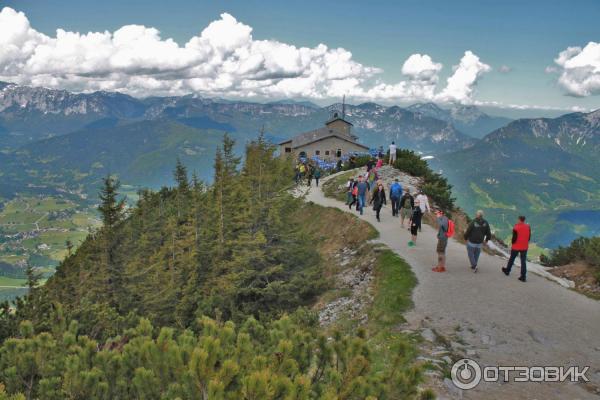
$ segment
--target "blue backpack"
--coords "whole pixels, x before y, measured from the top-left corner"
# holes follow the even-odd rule
[[[397,197],[397,198],[401,197],[402,191],[402,187],[399,183],[395,182],[391,185],[390,190],[390,196],[393,197]]]

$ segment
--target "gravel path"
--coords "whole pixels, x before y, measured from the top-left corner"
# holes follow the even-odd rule
[[[531,272],[526,283],[518,282],[518,266],[509,278],[499,271],[506,263],[506,259],[482,253],[479,264],[479,272],[475,274],[470,270],[465,246],[451,239],[447,251],[447,273],[433,273],[430,268],[436,263],[436,231],[425,224],[416,247],[408,248],[410,233],[405,229],[401,229],[399,219],[392,217],[389,204],[382,211],[382,222],[378,223],[371,208],[367,208],[362,217],[337,200],[325,197],[320,189],[312,187],[305,198],[320,205],[334,207],[352,213],[371,223],[380,233],[379,240],[405,259],[411,266],[419,281],[413,295],[415,307],[407,316],[410,328],[429,328],[446,337],[459,338],[470,356],[482,365],[527,366],[591,366],[586,376],[591,380],[589,385],[565,383],[480,383],[474,390],[450,390],[443,395],[457,398],[478,399],[600,399],[595,389],[600,388],[600,302],[588,298]]]

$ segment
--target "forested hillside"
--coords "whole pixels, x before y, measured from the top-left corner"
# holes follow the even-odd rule
[[[100,195],[103,226],[88,237],[75,253],[68,255],[44,286],[36,286],[37,276],[29,269],[29,294],[12,308],[6,302],[0,312],[0,398],[81,399],[310,399],[414,398],[421,373],[410,365],[412,354],[407,344],[393,337],[387,345],[401,346],[392,358],[370,341],[364,328],[343,333],[321,329],[316,314],[308,309],[329,285],[313,228],[303,223],[303,215],[309,205],[287,193],[292,179],[291,163],[274,156],[274,149],[261,137],[247,145],[243,165],[233,151],[234,141],[226,136],[215,156],[213,185],[207,186],[194,177],[190,179],[183,164],[178,162],[175,172],[176,187],[142,192],[136,206],[128,210],[118,194],[118,182],[107,176]],[[374,330],[373,335],[389,335],[389,328]]]

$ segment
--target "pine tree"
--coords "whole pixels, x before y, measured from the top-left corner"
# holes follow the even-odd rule
[[[179,190],[186,193],[189,189],[189,183],[188,178],[187,169],[178,157],[177,159],[174,174],[175,181]]]
[[[121,269],[117,264],[115,258],[116,248],[119,243],[116,241],[117,233],[117,228],[124,218],[124,213],[125,199],[118,199],[118,190],[120,183],[109,175],[104,179],[102,188],[99,196],[101,203],[98,208],[102,215],[103,226],[98,239],[98,244],[100,248],[100,264],[94,279],[100,281],[95,289],[100,291],[100,297],[114,307],[118,307],[118,297],[122,295],[119,291],[122,285]]]
[[[109,230],[113,229],[123,218],[125,201],[124,199],[118,200],[118,189],[120,185],[119,181],[110,176],[105,177],[103,181],[103,187],[99,195],[101,203],[98,208],[101,213],[104,227]]]

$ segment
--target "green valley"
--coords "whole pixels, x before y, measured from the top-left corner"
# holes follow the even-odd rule
[[[534,228],[534,240],[540,247],[551,248],[567,244],[580,235],[591,236],[600,234],[600,163],[596,155],[600,152],[599,121],[599,110],[589,114],[577,113],[569,114],[553,119],[525,119],[516,121],[490,134],[471,148],[440,156],[432,161],[432,165],[441,170],[454,186],[458,204],[470,213],[483,208],[500,237],[508,237],[512,226],[518,215],[526,215]]]

